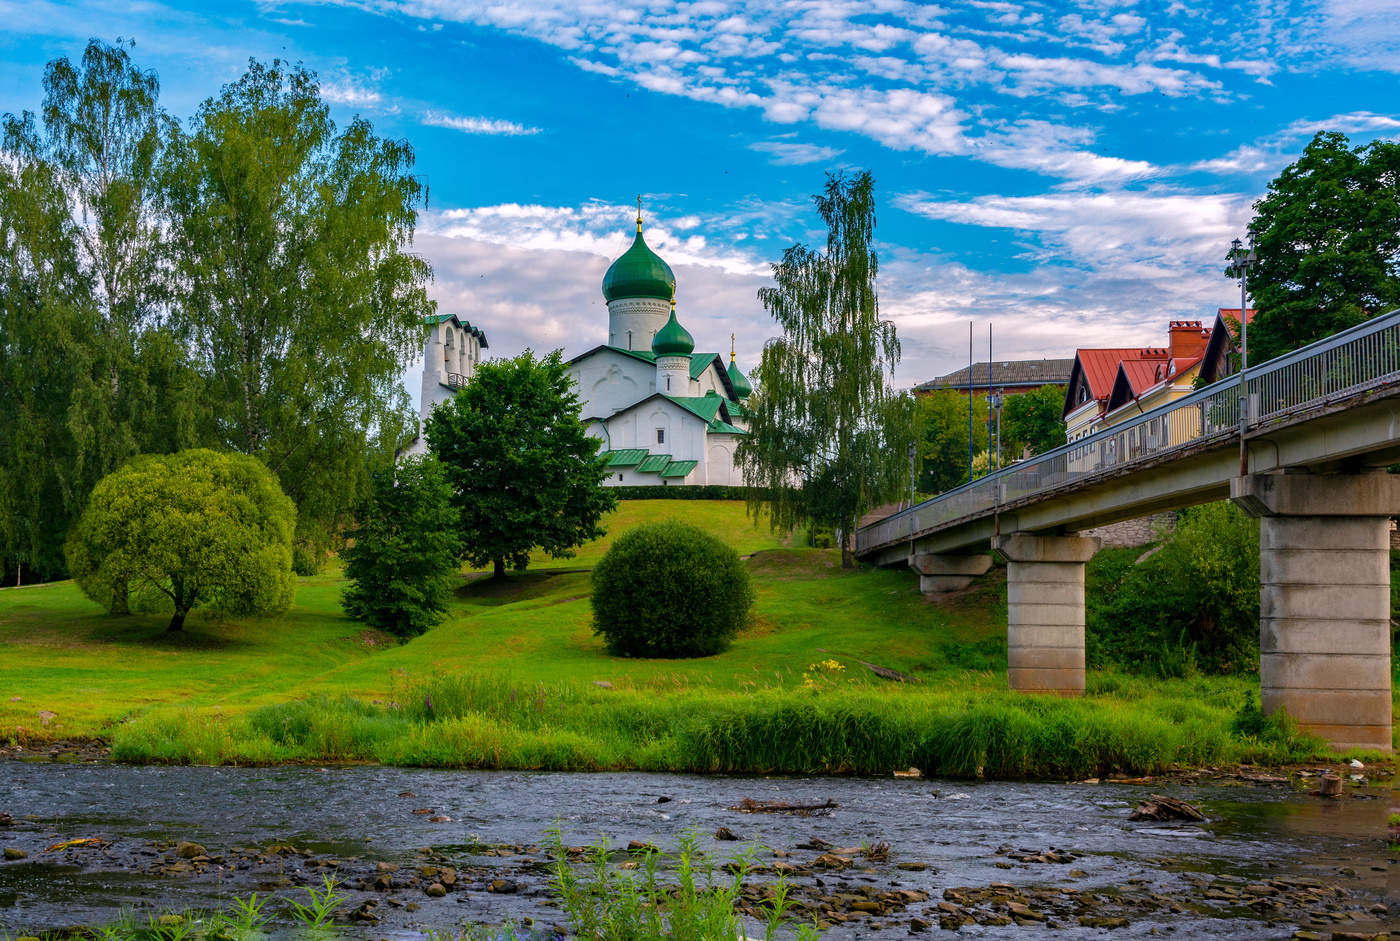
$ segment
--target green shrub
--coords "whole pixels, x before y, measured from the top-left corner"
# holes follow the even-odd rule
[[[373,475],[371,496],[359,509],[359,523],[342,555],[350,584],[343,593],[343,606],[350,616],[402,638],[417,636],[443,619],[457,570],[460,539],[457,533],[458,514],[452,503],[453,491],[439,462],[427,457],[409,459]]]
[[[196,449],[169,455],[137,457],[101,480],[93,490],[89,503],[67,543],[68,567],[87,596],[117,614],[131,609],[173,612],[169,630],[179,631],[190,609],[203,604],[227,614],[274,614],[288,609],[296,589],[291,566],[296,509],[267,467],[254,457]]]
[[[1118,550],[1099,553],[1088,565],[1086,592],[1086,654],[1090,666],[1119,665],[1127,669],[1170,677],[1190,675],[1197,670],[1220,674],[1256,671],[1258,662],[1259,574],[1258,524],[1226,501],[1182,511],[1178,527],[1154,554],[1139,563],[1140,550]]]
[[[750,579],[736,552],[718,539],[693,526],[673,521],[635,527],[620,537],[594,569],[592,603],[596,633],[602,636],[612,654],[637,657],[692,657],[712,655],[726,649],[743,623],[754,600]]]

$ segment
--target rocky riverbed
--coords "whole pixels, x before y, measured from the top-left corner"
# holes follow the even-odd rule
[[[8,760],[0,769],[0,936],[97,924],[114,919],[124,905],[155,912],[214,907],[254,891],[294,898],[332,878],[346,897],[340,922],[352,936],[409,938],[431,928],[516,921],[546,930],[565,921],[550,894],[547,831],[558,825],[569,857],[581,865],[588,845],[607,840],[615,867],[638,868],[655,847],[668,855],[689,830],[724,879],[737,854],[750,854],[742,903],[756,912],[780,876],[793,885],[794,917],[822,925],[830,939],[959,931],[973,937],[1049,931],[1060,937],[1374,938],[1396,921],[1390,885],[1397,857],[1386,852],[1386,816],[1395,798],[1390,788],[1352,783],[1338,801],[1309,795],[1310,778],[1242,769],[1192,779],[1052,784],[844,778],[739,778],[627,774],[546,774],[412,770],[377,768],[164,768]],[[1189,801],[1207,815],[1202,822],[1132,822],[1127,817],[1139,801],[1156,792]],[[815,809],[781,813],[779,803]]]

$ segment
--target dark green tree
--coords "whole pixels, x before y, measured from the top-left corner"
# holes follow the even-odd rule
[[[157,163],[175,125],[159,107],[159,82],[154,72],[138,69],[127,51],[135,42],[108,44],[93,38],[76,66],[63,56],[48,63],[43,77],[44,99],[38,123],[31,113],[4,117],[6,146],[24,161],[45,163],[68,199],[80,223],[72,228],[76,255],[88,276],[94,314],[84,333],[92,381],[75,389],[80,407],[71,418],[80,444],[76,474],[90,461],[99,477],[135,453],[174,450],[195,443],[197,391],[181,347],[160,326],[167,297],[162,265],[164,222],[156,199]]]
[[[70,421],[83,418],[82,392],[90,383],[93,351],[87,333],[96,315],[89,276],[77,257],[74,224],[64,190],[47,163],[32,161],[0,162],[0,417],[0,563],[0,582],[50,579],[64,575],[63,539],[95,480],[90,471],[98,462],[84,460],[87,441],[74,433]]]
[[[942,389],[916,397],[914,406],[918,465],[918,491],[928,494],[939,494],[968,481],[969,446],[968,397],[953,390]],[[989,438],[987,421],[988,407],[986,396],[974,395],[972,405],[972,451],[975,456],[988,450]]]
[[[262,458],[299,506],[299,542],[323,543],[368,487],[367,468],[388,463],[407,426],[408,398],[400,383],[402,370],[420,348],[424,317],[434,309],[425,292],[432,268],[410,250],[424,185],[411,173],[415,157],[407,141],[376,138],[369,123],[358,118],[337,134],[313,72],[274,60],[269,66],[251,61],[247,73],[202,105],[188,133],[175,135],[163,160],[162,195],[170,221],[176,328],[197,358],[212,413],[211,434],[218,445]]]
[[[357,511],[358,524],[341,555],[350,584],[343,593],[343,606],[350,616],[402,638],[417,636],[443,620],[457,571],[461,542],[457,531],[459,516],[452,503],[453,491],[442,466],[430,457],[414,457],[372,474],[372,492]]]
[[[1249,327],[1250,362],[1260,363],[1400,306],[1400,142],[1382,140],[1354,149],[1340,132],[1319,132],[1305,148],[1302,155],[1269,184],[1269,193],[1255,204],[1255,216],[1249,227],[1259,259],[1248,280],[1258,314]]]
[[[744,405],[750,416],[749,434],[741,439],[735,453],[751,488],[750,512],[767,507],[773,527],[784,528],[804,523],[833,527],[841,532],[843,566],[852,566],[852,534],[862,513],[905,492],[909,484],[907,450],[913,434],[913,405],[908,396],[894,392],[886,374],[899,360],[900,348],[893,322],[880,319],[876,286],[878,263],[873,245],[876,220],[873,177],[867,171],[857,175],[829,175],[824,192],[813,199],[828,232],[825,254],[800,244],[790,247],[772,270],[776,284],[759,290],[759,299],[783,330],[783,336],[766,344],[753,379],[758,390]]]
[[[88,597],[112,611],[130,599],[133,610],[170,611],[169,631],[180,631],[193,607],[204,605],[226,614],[276,614],[289,608],[296,588],[291,561],[296,509],[266,467],[254,457],[196,449],[170,455],[137,457],[102,479],[95,487],[82,516],[70,534],[67,547],[68,563],[75,579]]]
[[[1046,386],[1039,389],[1023,393],[1007,394],[1004,399],[1001,431],[1003,464],[1019,459],[1025,454],[1039,454],[1053,449],[1066,443],[1066,427],[1061,417],[1066,393],[1062,386]]]
[[[449,401],[434,409],[426,424],[426,437],[433,454],[444,464],[460,514],[465,559],[474,566],[492,565],[494,578],[504,578],[506,566],[523,571],[536,546],[556,558],[572,556],[575,547],[604,534],[599,519],[616,505],[615,496],[600,484],[608,473],[596,459],[599,442],[587,435],[580,421],[580,401],[558,350],[539,360],[529,349],[513,359],[480,363],[470,382]]]
[[[30,534],[1,552],[45,578],[62,574],[62,543],[69,520],[80,510],[95,481],[135,453],[176,450],[196,441],[197,382],[181,346],[160,325],[164,295],[160,263],[163,227],[154,199],[155,164],[172,125],[159,108],[157,78],[134,66],[122,41],[112,46],[93,39],[76,67],[64,57],[51,61],[44,72],[41,114],[5,115],[1,122],[7,159],[0,224],[14,233],[6,242],[5,340],[0,371],[11,373],[4,413],[15,421],[7,443],[0,445],[0,471],[11,499],[0,499],[0,532]]]

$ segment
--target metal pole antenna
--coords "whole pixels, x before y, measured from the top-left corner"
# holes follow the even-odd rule
[[[969,321],[969,367],[967,385],[968,407],[968,482],[972,482],[973,460],[973,337],[973,322]]]
[[[989,358],[988,373],[989,407],[993,413],[989,417],[995,418],[995,433],[994,468],[999,470],[1001,465],[1000,438],[1000,423],[1002,400],[1000,393],[995,389],[992,379],[994,364],[993,339],[993,325],[989,322]]]

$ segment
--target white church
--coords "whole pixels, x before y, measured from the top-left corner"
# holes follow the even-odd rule
[[[567,364],[583,404],[581,416],[589,433],[603,441],[600,456],[609,470],[606,485],[741,485],[744,481],[734,461],[735,445],[748,428],[743,402],[753,390],[736,363],[732,346],[727,369],[720,353],[696,352],[693,338],[676,317],[676,280],[669,266],[646,245],[639,211],[634,244],[608,268],[601,285],[609,316],[608,342],[571,359]],[[421,406],[421,419],[469,379],[487,342],[484,332],[452,314],[429,318],[429,334],[425,343]],[[411,451],[425,450],[421,436]]]

